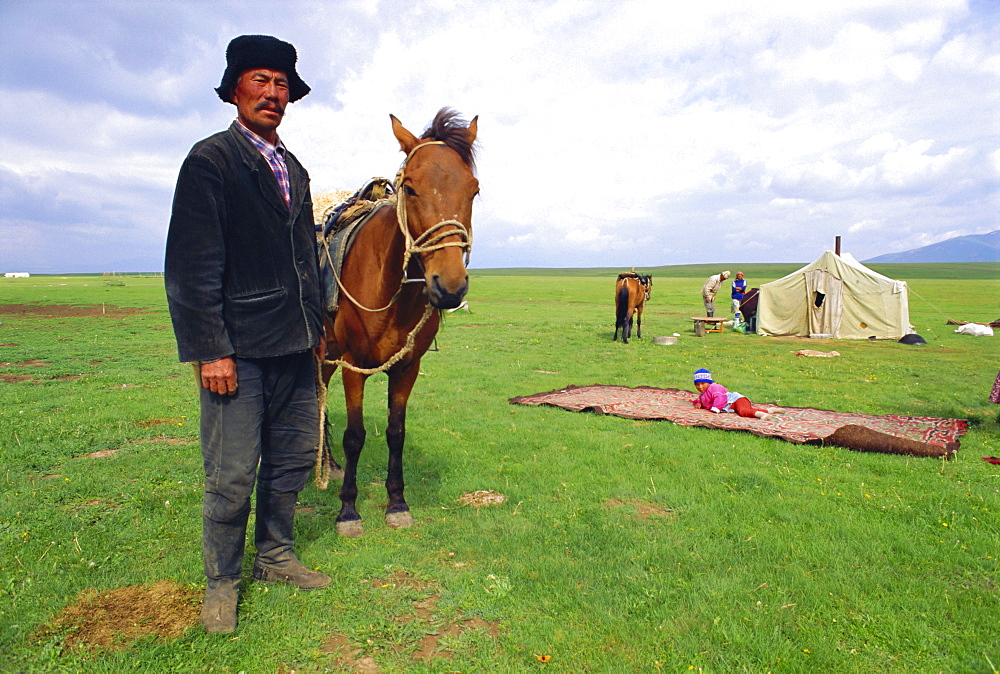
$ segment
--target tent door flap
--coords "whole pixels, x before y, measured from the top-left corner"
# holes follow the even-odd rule
[[[808,329],[811,338],[839,338],[839,330],[843,312],[842,296],[843,292],[843,281],[825,270],[817,269],[805,272],[806,288],[808,299]]]

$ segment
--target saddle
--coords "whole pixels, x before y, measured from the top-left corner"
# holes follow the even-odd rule
[[[390,181],[384,178],[373,178],[350,197],[327,213],[324,219],[322,239],[319,244],[320,279],[324,305],[327,312],[332,314],[337,311],[340,294],[339,277],[347,254],[353,244],[359,230],[376,212],[386,207],[394,207],[394,190]]]
[[[323,231],[323,238],[327,239],[332,235],[356,222],[370,213],[377,202],[391,198],[395,194],[392,184],[387,178],[374,177],[353,194],[327,213],[324,218]]]
[[[629,278],[633,278],[637,280],[643,288],[648,288],[651,279],[651,275],[642,275],[638,273],[633,269],[632,271],[620,273],[617,280],[621,280]]]

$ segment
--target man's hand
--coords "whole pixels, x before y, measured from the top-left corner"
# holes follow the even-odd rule
[[[327,357],[327,340],[325,326],[324,327],[320,334],[319,343],[314,349],[314,355],[324,361]]]
[[[232,357],[226,357],[210,363],[202,363],[200,367],[201,385],[215,393],[223,395],[235,395],[237,387],[237,377],[235,361]]]

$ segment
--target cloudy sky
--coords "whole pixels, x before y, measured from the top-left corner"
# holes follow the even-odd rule
[[[481,197],[475,207],[472,267],[638,267],[693,263],[809,262],[842,235],[844,249],[861,259],[1000,228],[1000,3],[995,0],[704,0],[698,2],[667,0],[284,0],[280,2],[113,0],[0,0],[0,272],[159,271],[176,172],[192,143],[230,124],[236,109],[216,98],[227,43],[237,34],[268,33],[293,43],[299,52],[299,72],[314,92],[290,108],[279,134],[311,173],[313,193],[355,189],[372,176],[393,176],[402,158],[388,124],[390,112],[418,134],[442,105],[479,119]]]

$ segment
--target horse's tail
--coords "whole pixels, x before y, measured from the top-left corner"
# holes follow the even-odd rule
[[[616,298],[616,326],[622,326],[627,319],[629,308],[629,286],[627,282],[621,285]]]

